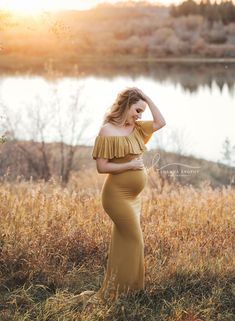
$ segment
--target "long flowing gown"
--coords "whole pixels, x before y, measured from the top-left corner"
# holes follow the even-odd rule
[[[127,293],[132,290],[143,290],[145,286],[144,245],[143,236],[140,223],[141,199],[141,194],[147,182],[147,173],[146,168],[139,170],[130,170],[120,173],[111,173],[107,174],[101,192],[102,206],[112,221],[111,239],[108,251],[108,258],[106,271],[102,285],[98,292],[90,291],[90,300],[93,298],[104,300],[116,300],[120,293]],[[136,121],[134,129],[128,136],[96,136],[95,143],[92,152],[93,159],[101,158],[105,158],[114,163],[120,163],[127,162],[143,154],[147,149],[145,145],[149,140],[153,133],[153,120]]]

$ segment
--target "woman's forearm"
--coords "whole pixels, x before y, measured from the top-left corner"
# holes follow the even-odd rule
[[[166,122],[163,116],[158,108],[154,103],[148,96],[147,98],[147,103],[151,111],[154,121],[157,123],[157,122],[164,125],[165,123],[166,125]]]
[[[141,90],[137,88],[137,90],[141,93],[148,105],[153,117],[154,122],[159,124],[160,125],[165,125],[166,123],[166,122],[162,114],[156,105],[149,96],[148,96]]]
[[[130,162],[124,163],[116,163],[108,162],[97,172],[102,173],[111,173],[115,174],[117,173],[121,173],[128,170],[131,170]]]

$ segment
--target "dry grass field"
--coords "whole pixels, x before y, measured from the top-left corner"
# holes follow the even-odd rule
[[[76,295],[84,290],[98,290],[103,280],[110,236],[111,222],[101,205],[100,192],[105,176],[97,174],[93,168],[76,173],[72,178],[66,188],[62,188],[59,183],[52,179],[48,182],[1,182],[0,189],[0,321],[12,320],[23,321],[29,320],[46,321],[65,320],[121,320],[136,321],[140,320],[155,321],[232,321],[234,316],[232,297],[234,293],[234,240],[235,190],[230,186],[214,189],[207,183],[202,183],[199,188],[174,184],[165,184],[161,193],[147,185],[142,194],[142,204],[141,223],[144,235],[145,247],[146,290],[140,293],[120,297],[116,304],[112,304],[94,307],[92,311],[82,311],[82,307],[76,302]],[[150,170],[151,180],[159,180],[154,172]]]

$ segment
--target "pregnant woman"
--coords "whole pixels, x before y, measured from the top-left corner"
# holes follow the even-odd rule
[[[101,193],[102,205],[105,211],[109,216],[113,223],[106,272],[102,285],[98,292],[90,291],[84,291],[79,296],[83,298],[84,308],[89,303],[103,302],[117,299],[119,293],[127,293],[133,290],[143,290],[145,269],[144,264],[144,245],[142,232],[140,224],[140,217],[141,201],[140,196],[145,186],[147,179],[147,173],[143,163],[142,155],[147,149],[145,145],[149,140],[154,132],[166,125],[164,118],[152,100],[139,89],[135,87],[124,89],[119,93],[115,101],[108,112],[105,114],[102,126],[96,138],[92,153],[92,157],[96,160],[97,170],[100,173],[104,173],[108,174],[104,182]],[[153,120],[144,121],[140,120],[146,108],[147,104],[152,112]]]

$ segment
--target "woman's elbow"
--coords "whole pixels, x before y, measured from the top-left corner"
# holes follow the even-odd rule
[[[166,125],[166,121],[164,120],[162,120],[159,124],[159,128],[161,128],[165,126]]]
[[[97,165],[96,168],[98,173],[103,173],[103,167],[99,165]]]
[[[102,162],[97,162],[97,167],[96,165],[97,171],[98,173],[103,174],[101,173],[106,173],[106,167],[104,163],[103,162],[101,163]]]
[[[103,169],[104,168],[97,168],[97,172],[101,174],[104,173],[105,173]]]
[[[98,173],[106,173],[106,165],[108,161],[108,159],[102,158],[98,158],[96,161],[96,166]]]

